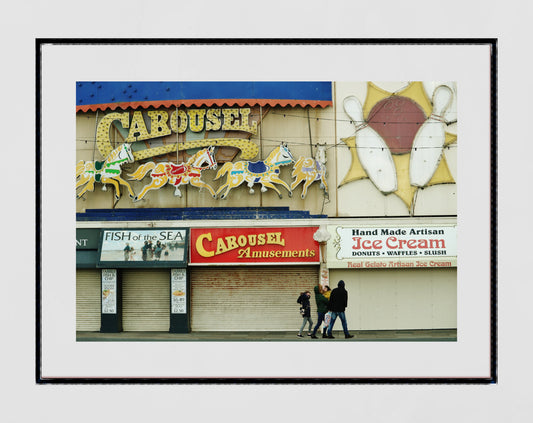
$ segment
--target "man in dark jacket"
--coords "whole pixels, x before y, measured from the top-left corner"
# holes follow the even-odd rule
[[[328,310],[328,301],[326,297],[321,293],[319,285],[314,287],[316,305],[317,303],[317,308],[318,322],[314,328],[312,333],[311,338],[317,338],[316,335],[317,330],[320,326],[323,321],[326,314]]]
[[[344,333],[346,338],[352,338],[353,336],[348,331],[348,329],[345,314],[345,310],[347,306],[348,298],[348,294],[345,288],[345,284],[343,280],[338,281],[338,287],[332,290],[328,306],[328,308],[331,312],[331,320],[330,324],[328,328],[328,338],[333,338],[332,331],[336,318],[340,317],[342,324]]]

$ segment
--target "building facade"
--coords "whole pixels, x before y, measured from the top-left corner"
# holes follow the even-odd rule
[[[342,278],[350,295],[346,315],[351,330],[418,329],[457,328],[457,228],[456,85],[451,82],[320,82],[195,82],[77,82],[76,115],[76,193],[77,215],[76,330],[81,331],[284,331],[297,329],[301,322],[296,301],[299,293],[320,284],[335,287]]]

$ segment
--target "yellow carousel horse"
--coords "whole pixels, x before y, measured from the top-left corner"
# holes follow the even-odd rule
[[[133,174],[128,175],[130,180],[142,180],[149,171],[152,179],[151,183],[145,186],[139,194],[134,199],[134,201],[139,201],[145,196],[147,192],[153,189],[158,189],[169,183],[175,186],[175,196],[181,197],[180,185],[190,184],[200,188],[207,188],[213,197],[216,198],[216,194],[214,190],[211,186],[200,179],[202,171],[208,169],[217,169],[217,164],[214,155],[215,146],[210,146],[199,151],[191,157],[186,163],[176,164],[169,162],[159,163],[149,162],[140,166]]]
[[[104,161],[86,161],[81,160],[77,163],[76,170],[76,179],[77,177],[76,189],[83,186],[82,190],[76,196],[78,199],[88,191],[93,191],[95,182],[104,184],[102,188],[105,192],[107,182],[115,187],[115,198],[118,200],[121,196],[119,184],[127,187],[130,198],[134,198],[134,193],[128,182],[121,178],[121,166],[125,163],[130,163],[134,162],[133,154],[130,143],[124,143],[110,153]]]
[[[228,173],[226,181],[217,191],[217,195],[224,191],[221,197],[223,199],[227,197],[231,189],[237,187],[246,181],[250,194],[254,193],[253,186],[256,182],[262,184],[261,192],[266,192],[268,187],[275,190],[281,199],[281,193],[274,184],[282,184],[292,197],[292,192],[288,184],[279,178],[280,166],[289,164],[294,162],[294,158],[285,143],[282,143],[274,149],[264,161],[250,162],[249,161],[229,162],[225,163],[219,171],[214,179],[216,180]]]
[[[315,158],[308,158],[300,157],[294,166],[292,173],[293,181],[291,184],[291,190],[294,190],[300,183],[304,181],[301,197],[303,200],[305,197],[309,186],[316,181],[320,181],[320,188],[324,189],[324,193],[327,199],[329,196],[328,187],[326,177],[326,146],[323,144],[318,144]]]

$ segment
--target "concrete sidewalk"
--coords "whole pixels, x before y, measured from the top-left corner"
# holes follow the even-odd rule
[[[457,329],[436,329],[434,330],[390,330],[368,331],[351,331],[355,338],[346,339],[341,331],[333,331],[334,339],[324,339],[317,333],[318,339],[313,339],[308,336],[301,338],[296,336],[297,331],[289,332],[193,332],[186,334],[176,334],[165,332],[124,332],[118,333],[76,332],[76,341],[81,342],[228,342],[232,341],[243,342],[371,342],[453,342],[457,341]]]

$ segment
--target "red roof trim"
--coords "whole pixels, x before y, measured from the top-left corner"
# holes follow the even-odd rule
[[[310,106],[314,108],[319,107],[326,107],[332,105],[332,101],[298,100],[248,99],[208,99],[202,100],[199,99],[195,100],[181,100],[159,101],[129,102],[84,105],[76,107],[76,112],[100,111],[121,109],[125,110],[129,108],[135,109],[142,108],[154,108],[178,106],[193,107],[210,106],[229,106],[240,106],[238,107],[259,105],[262,106],[279,106],[281,107]]]

